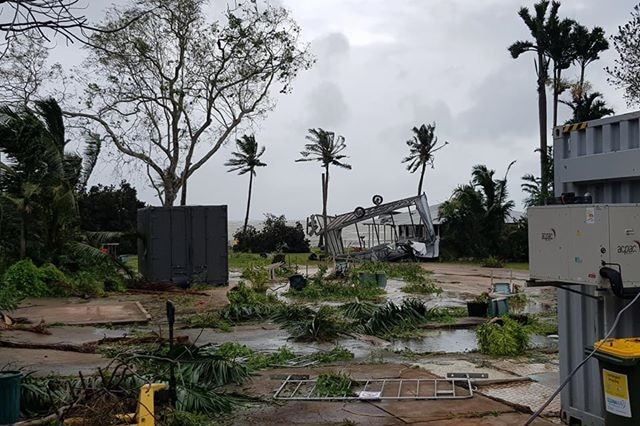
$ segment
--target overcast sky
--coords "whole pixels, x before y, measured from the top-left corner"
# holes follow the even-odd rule
[[[256,139],[267,147],[264,160],[269,166],[259,170],[255,181],[251,217],[260,220],[264,213],[284,214],[293,220],[321,212],[320,169],[316,163],[296,163],[308,128],[319,127],[345,135],[351,171],[333,169],[328,212],[335,214],[353,210],[357,206],[369,206],[372,194],[380,194],[388,201],[414,195],[420,176],[409,174],[401,163],[412,126],[436,121],[438,138],[451,143],[436,156],[435,168],[427,170],[424,187],[432,204],[446,200],[456,186],[469,180],[471,166],[484,163],[502,176],[511,160],[517,160],[509,175],[509,190],[520,209],[524,196],[520,190],[520,176],[538,170],[537,105],[533,58],[530,54],[513,61],[506,49],[514,40],[531,38],[516,12],[521,5],[531,7],[534,1],[510,0],[280,0],[300,25],[317,61],[313,69],[302,73],[294,82],[292,94],[278,97],[278,106],[256,128]],[[230,220],[244,217],[248,177],[227,173],[224,165],[235,145],[232,141],[189,181],[189,204],[228,204]],[[627,20],[636,1],[566,0],[562,2],[561,15],[573,18],[588,26],[601,25],[609,36]],[[628,111],[620,92],[608,85],[603,67],[612,65],[616,51],[610,50],[587,69],[587,78],[619,114]],[[135,184],[143,201],[159,205],[144,176],[124,176]],[[59,49],[51,58],[67,66],[78,63],[81,56],[77,47]],[[113,165],[102,163],[92,181],[107,184],[117,182],[124,177],[112,173]],[[96,2],[88,11],[90,16],[99,17],[106,2]],[[568,117],[568,109],[560,105],[560,122]],[[571,69],[567,76],[575,77],[578,73]]]

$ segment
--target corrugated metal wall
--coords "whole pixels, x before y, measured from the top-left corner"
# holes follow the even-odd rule
[[[138,210],[138,231],[141,237],[138,243],[138,260],[140,273],[149,281],[183,283],[194,281],[212,284],[228,284],[228,255],[227,206],[185,206],[183,207],[151,207]]]
[[[594,203],[640,203],[640,111],[588,122],[586,126],[580,126],[576,129],[557,127],[554,131],[554,155],[555,195],[559,196],[564,192],[574,192],[580,196],[588,192],[592,195]],[[603,296],[600,300],[564,291],[558,290],[560,372],[562,380],[584,359],[586,347],[591,347],[594,342],[604,337],[625,302],[610,294],[603,295],[593,287],[580,286],[573,288],[593,296]],[[561,394],[563,417],[569,424],[603,426],[602,386],[597,361],[592,359],[580,370]],[[640,337],[640,305],[626,311],[613,337]]]

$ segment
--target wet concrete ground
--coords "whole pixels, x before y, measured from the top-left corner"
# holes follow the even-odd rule
[[[354,360],[341,364],[339,368],[359,374],[373,374],[389,377],[407,374],[445,377],[448,372],[487,372],[490,380],[516,380],[512,384],[479,385],[478,394],[471,400],[451,402],[442,401],[364,402],[347,403],[321,402],[287,403],[283,406],[270,404],[254,408],[233,419],[233,424],[344,424],[345,419],[361,424],[368,424],[491,425],[522,424],[528,417],[513,408],[514,404],[523,409],[536,409],[557,384],[557,357],[538,352],[534,356],[516,360],[491,359],[476,353],[475,333],[469,329],[448,329],[426,330],[424,339],[387,342],[375,338],[345,337],[329,343],[298,343],[288,340],[288,334],[273,323],[236,326],[230,333],[207,329],[180,329],[175,332],[200,344],[218,344],[230,341],[245,344],[256,351],[272,351],[287,344],[295,353],[307,354],[322,350],[329,350],[339,343],[354,353]],[[126,294],[98,300],[94,303],[140,302],[151,315],[151,323],[141,326],[119,326],[115,328],[60,326],[50,328],[52,335],[37,335],[24,331],[0,331],[0,367],[7,362],[16,367],[35,369],[39,375],[55,374],[74,375],[81,371],[87,375],[96,368],[106,366],[109,361],[96,354],[67,351],[2,347],[2,341],[21,343],[84,345],[109,337],[119,337],[137,332],[152,331],[166,336],[165,301],[171,298],[176,304],[179,316],[218,309],[225,305],[227,288],[216,288],[195,294]],[[528,275],[526,271],[489,270],[470,265],[434,264],[422,265],[431,271],[443,291],[438,297],[420,296],[429,306],[464,306],[466,301],[489,289],[492,275],[495,282],[501,281],[523,286]],[[546,289],[526,289],[529,301],[526,311],[536,312],[554,310],[556,294]],[[250,382],[246,390],[269,400],[278,382],[268,378],[278,371],[267,370]],[[387,290],[389,299],[399,300],[407,295],[402,292],[403,282],[389,279]],[[554,341],[543,337],[537,337],[533,345],[553,351]],[[546,414],[555,415],[558,408],[557,400],[548,409]],[[240,278],[238,273],[231,275],[234,283]],[[384,363],[368,369],[371,362]],[[299,374],[301,369],[287,370]]]

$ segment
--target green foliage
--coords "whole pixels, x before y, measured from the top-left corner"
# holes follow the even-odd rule
[[[450,199],[442,204],[440,208],[440,216],[442,220],[442,249],[444,257],[460,258],[464,257],[483,258],[489,255],[496,256],[503,255],[506,237],[505,224],[515,203],[508,199],[507,184],[507,177],[500,179],[494,178],[495,172],[482,165],[475,165],[472,171],[472,182],[462,185],[455,189]],[[512,162],[507,169],[507,174],[511,166]]]
[[[480,352],[484,354],[495,356],[512,356],[524,354],[529,346],[529,342],[530,330],[525,326],[504,316],[500,321],[487,322],[476,329],[476,336]]]
[[[428,320],[441,323],[454,323],[457,318],[468,317],[468,311],[466,307],[443,307],[441,308],[433,308],[428,311]]]
[[[628,105],[637,105],[640,101],[640,83],[637,77],[640,73],[640,5],[636,5],[632,10],[630,20],[625,24],[618,27],[618,33],[613,36],[612,41],[618,56],[615,60],[615,67],[606,69],[610,76],[609,81],[619,88],[624,90],[624,96],[627,101]]]
[[[323,373],[318,376],[316,383],[316,392],[319,396],[330,397],[344,397],[353,395],[352,389],[353,383],[352,379],[347,375],[343,373]]]
[[[252,289],[260,293],[265,293],[268,288],[269,277],[267,269],[263,267],[259,266],[253,266],[244,270],[240,278],[248,279],[252,284]]]
[[[389,278],[394,278],[401,279],[408,283],[420,283],[427,279],[431,272],[422,268],[419,263],[402,263],[380,262],[367,261],[365,262],[359,263],[353,268],[351,273],[352,279],[356,279],[359,272],[383,273]]]
[[[246,230],[239,229],[234,235],[235,242],[233,249],[240,252],[265,253],[277,252],[294,253],[309,252],[309,241],[306,237],[304,230],[300,222],[296,222],[295,226],[289,226],[284,215],[278,216],[267,214],[264,222],[262,228],[258,230],[252,226],[248,226]]]
[[[491,268],[503,268],[504,264],[498,257],[494,256],[490,256],[486,258],[485,258],[481,261],[481,265],[482,267]]]
[[[296,321],[288,321],[282,324],[291,334],[293,339],[299,341],[328,341],[336,339],[340,333],[346,332],[347,324],[343,321],[334,308],[327,306],[322,306],[316,311],[310,310],[308,315]]]
[[[29,297],[42,297],[61,296],[66,294],[69,286],[68,278],[52,264],[47,264],[39,268],[29,259],[17,262],[8,268],[3,277],[3,286],[14,288],[22,295]]]
[[[343,313],[343,315],[347,318],[355,320],[359,322],[365,322],[375,313],[378,308],[378,306],[370,302],[364,301],[360,301],[357,297],[355,301],[346,303],[340,306],[339,308]]]
[[[274,295],[270,294],[259,293],[248,287],[242,281],[236,287],[227,292],[227,297],[230,303],[221,311],[221,317],[226,320],[235,322],[267,318],[275,313],[281,304]]]
[[[346,361],[350,360],[354,358],[354,354],[347,349],[339,345],[337,345],[329,351],[323,351],[315,352],[307,357],[312,361],[316,361],[320,363],[330,363],[338,361]]]
[[[0,311],[5,311],[12,310],[18,307],[19,302],[22,300],[22,294],[18,292],[14,285],[8,284],[0,281]]]
[[[326,266],[321,266],[316,274],[311,279],[305,288],[301,290],[297,290],[290,288],[287,293],[287,296],[311,300],[341,300],[357,298],[363,300],[377,300],[385,291],[377,286],[377,283],[371,282],[361,283],[358,278],[356,271],[352,272],[350,280],[334,279],[325,279]]]
[[[206,312],[208,313],[197,314],[188,318],[187,322],[190,327],[199,328],[208,328],[217,329],[222,331],[227,332],[231,331],[231,324],[220,316],[219,312]]]
[[[446,141],[438,146],[438,139],[435,135],[436,122],[428,125],[422,124],[420,128],[416,127],[412,129],[414,136],[406,142],[410,152],[408,156],[403,159],[401,163],[408,163],[407,169],[411,174],[421,169],[421,175],[418,188],[418,195],[422,195],[422,185],[426,166],[431,166],[433,169],[434,161],[434,154],[448,144]]]
[[[508,299],[509,308],[516,311],[520,311],[524,309],[527,303],[528,299],[527,295],[522,292],[511,295]]]
[[[92,187],[87,191],[81,192],[78,196],[78,207],[80,218],[80,226],[82,230],[93,232],[116,232],[121,233],[117,241],[119,241],[118,252],[129,254],[137,253],[137,209],[145,207],[145,203],[137,199],[137,190],[126,181],[122,181],[119,187],[98,185]]]
[[[421,335],[418,325],[427,321],[429,313],[424,303],[416,299],[405,299],[400,306],[391,301],[378,308],[368,321],[363,326],[364,331],[370,334],[389,339],[394,338],[414,338]]]

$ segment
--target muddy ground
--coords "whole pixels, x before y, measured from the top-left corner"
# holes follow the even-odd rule
[[[239,281],[239,272],[231,272],[231,286],[195,291],[181,291],[172,293],[132,292],[95,300],[71,299],[26,300],[14,316],[28,316],[34,323],[39,321],[38,313],[69,306],[84,309],[99,320],[99,325],[79,325],[73,310],[66,317],[57,313],[57,320],[47,319],[49,335],[20,330],[0,330],[0,367],[7,364],[14,368],[24,368],[38,375],[60,375],[89,374],[110,361],[95,351],[101,342],[156,333],[161,336],[167,336],[166,301],[171,299],[176,305],[178,335],[198,344],[218,344],[231,341],[244,344],[257,351],[269,352],[287,344],[296,353],[305,354],[331,349],[337,342],[355,354],[353,360],[328,366],[300,368],[295,367],[263,371],[241,388],[242,392],[259,398],[265,402],[240,409],[225,421],[231,424],[350,424],[507,425],[521,424],[553,391],[558,381],[558,362],[555,338],[537,335],[527,356],[514,359],[491,358],[478,353],[473,328],[478,322],[469,320],[426,331],[423,339],[403,341],[386,341],[368,336],[344,336],[336,342],[320,343],[298,343],[290,341],[288,333],[270,322],[235,326],[229,333],[211,329],[186,328],[185,319],[194,314],[219,310],[227,304],[226,292]],[[489,378],[475,381],[476,392],[472,398],[456,401],[355,401],[349,402],[273,401],[272,396],[288,374],[307,375],[312,378],[328,369],[347,372],[358,379],[378,377],[411,379],[445,377],[449,373],[487,373]],[[430,263],[421,266],[433,272],[432,276],[443,290],[439,296],[421,296],[429,306],[465,306],[465,302],[489,290],[492,282],[511,282],[524,290],[528,300],[523,312],[553,316],[556,308],[555,290],[543,288],[524,288],[529,271],[483,268],[474,265]],[[105,306],[125,301],[133,311],[117,311],[134,322],[117,323],[108,321],[114,313]],[[405,284],[398,280],[388,280],[387,299],[400,300],[407,295],[400,290]],[[559,400],[555,400],[545,411],[545,419],[536,424],[558,423]],[[136,302],[142,307],[140,313],[129,305]],[[283,283],[274,283],[271,288],[281,287]]]

